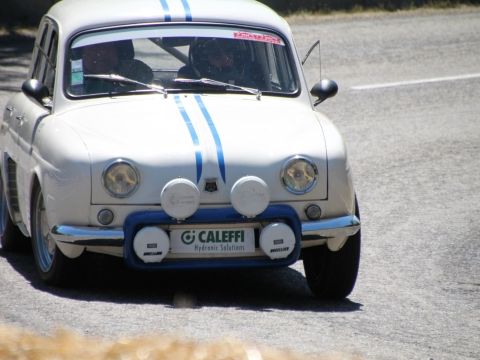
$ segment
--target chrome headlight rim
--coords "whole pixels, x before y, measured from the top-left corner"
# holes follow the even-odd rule
[[[300,155],[296,155],[288,159],[284,164],[282,168],[281,175],[281,180],[286,190],[293,194],[298,195],[303,195],[313,190],[316,185],[318,181],[318,169],[315,163],[308,157]],[[289,184],[286,180],[287,174],[288,169],[293,165],[300,161],[304,162],[312,168],[314,175],[312,180],[303,190],[291,188]]]
[[[131,160],[120,158],[113,161],[109,162],[103,171],[102,176],[102,183],[104,188],[107,192],[109,194],[113,197],[123,199],[121,198],[126,198],[132,196],[137,190],[139,186],[140,182],[140,176],[139,172],[137,168]],[[132,170],[135,175],[135,183],[128,191],[123,193],[119,193],[114,191],[108,186],[107,179],[108,174],[113,168],[122,165],[127,166]]]

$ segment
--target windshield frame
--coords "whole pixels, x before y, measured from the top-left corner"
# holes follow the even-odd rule
[[[87,35],[94,35],[104,32],[125,31],[133,30],[146,31],[157,28],[161,31],[161,27],[178,28],[224,28],[230,31],[236,30],[265,33],[277,36],[284,43],[280,45],[285,47],[286,62],[290,69],[292,79],[294,82],[294,91],[290,92],[261,91],[262,96],[287,97],[297,97],[301,94],[302,88],[302,83],[300,79],[301,71],[298,66],[295,56],[295,49],[284,35],[273,29],[262,27],[235,24],[206,22],[190,23],[142,23],[104,27],[93,29],[83,30],[70,37],[65,48],[62,88],[66,98],[73,100],[129,95],[138,94],[151,94],[156,92],[147,88],[133,91],[119,92],[109,92],[77,95],[70,92],[71,74],[71,68],[70,53],[73,45],[78,39]],[[170,93],[191,93],[195,94],[200,93],[245,94],[246,92],[235,88],[223,89],[205,86],[201,88],[165,88]]]

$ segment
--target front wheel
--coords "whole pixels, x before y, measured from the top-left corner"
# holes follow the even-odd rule
[[[51,285],[67,285],[73,278],[76,272],[78,259],[71,259],[66,257],[56,245],[50,233],[42,191],[37,187],[33,197],[31,222],[32,230],[32,245],[36,268],[42,280]]]
[[[325,245],[305,249],[303,255],[303,261],[307,282],[312,292],[320,299],[333,300],[340,300],[346,298],[354,288],[358,272],[360,258],[361,238],[361,231],[359,230],[356,234],[349,237],[344,245],[339,251],[333,252]],[[356,203],[356,214],[359,218],[358,206]]]

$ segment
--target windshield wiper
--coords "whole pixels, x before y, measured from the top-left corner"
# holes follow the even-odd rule
[[[86,78],[99,79],[114,82],[120,82],[124,83],[140,85],[160,93],[167,97],[167,90],[163,86],[152,84],[148,84],[129,78],[123,76],[115,73],[110,74],[84,74],[85,79]]]
[[[177,78],[173,81],[181,83],[196,84],[203,84],[221,87],[228,87],[244,91],[254,95],[256,95],[257,100],[261,99],[262,92],[258,89],[251,88],[228,83],[215,80],[207,78],[194,79],[184,78]]]

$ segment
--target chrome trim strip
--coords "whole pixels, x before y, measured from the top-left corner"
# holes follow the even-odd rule
[[[313,240],[340,237],[351,236],[355,234],[360,230],[361,224],[359,219],[354,215],[349,215],[340,217],[308,222],[302,222],[302,235],[308,238],[302,240]]]
[[[93,227],[79,226],[59,225],[53,227],[51,233],[55,240],[65,243],[84,245],[105,245],[106,243],[117,244],[122,247],[124,238],[124,233],[122,228],[111,228]]]

